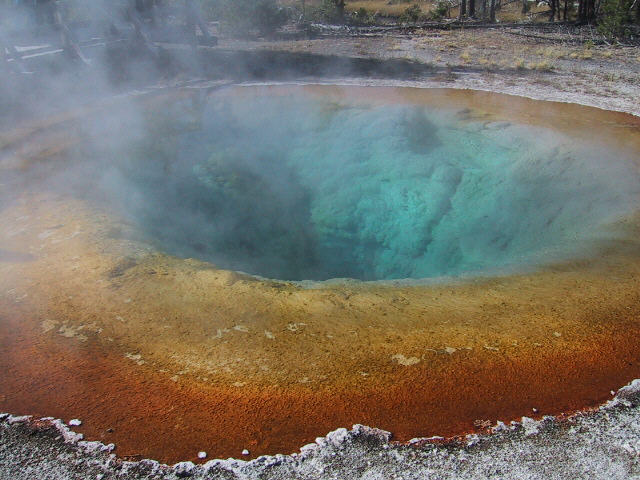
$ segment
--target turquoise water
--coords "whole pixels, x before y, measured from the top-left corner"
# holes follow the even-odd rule
[[[155,200],[130,202],[135,217],[158,246],[171,254],[208,260],[220,266],[266,277],[290,280],[321,280],[346,277],[368,280],[443,277],[528,269],[545,262],[581,255],[605,234],[602,226],[629,212],[637,200],[639,181],[628,162],[602,146],[575,147],[571,139],[542,128],[512,124],[469,121],[462,112],[407,105],[342,104],[317,96],[298,94],[290,96],[212,97],[188,133],[154,141],[152,158],[166,157],[163,172],[149,165],[143,173],[130,173],[138,192],[137,197]]]

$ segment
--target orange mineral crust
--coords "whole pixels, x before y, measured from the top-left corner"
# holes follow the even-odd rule
[[[395,439],[403,441],[417,436],[456,435],[473,431],[479,420],[505,420],[559,413],[596,405],[609,398],[609,391],[640,375],[637,342],[633,340],[639,329],[594,336],[591,342],[570,351],[549,351],[541,348],[512,357],[486,352],[467,355],[437,369],[416,368],[398,375],[396,384],[378,384],[372,379],[356,390],[335,385],[309,388],[302,385],[285,388],[213,386],[188,378],[173,382],[167,374],[159,373],[145,366],[139,367],[89,341],[81,345],[61,337],[46,338],[17,321],[3,316],[1,327],[3,353],[0,366],[5,374],[0,389],[1,409],[22,414],[51,415],[65,419],[82,418],[83,426],[75,428],[88,438],[116,443],[118,456],[153,458],[168,462],[190,459],[195,461],[197,451],[204,450],[216,457],[238,456],[245,447],[254,455],[291,452],[336,428],[354,423],[373,425],[393,431]]]
[[[22,148],[13,136],[13,153],[0,157],[0,170],[21,187],[1,205],[0,226],[0,411],[83,420],[78,430],[88,439],[116,443],[119,456],[165,461],[195,460],[202,449],[211,457],[238,457],[246,447],[252,455],[289,453],[334,429],[360,423],[391,431],[398,441],[433,435],[454,436],[497,422],[574,411],[602,404],[614,390],[640,375],[640,255],[638,215],[632,215],[609,226],[603,241],[579,259],[545,265],[522,274],[422,285],[351,282],[319,283],[307,288],[295,283],[261,279],[221,269],[200,260],[171,257],[150,246],[127,219],[71,191],[61,193],[44,180],[59,168],[70,168],[64,153],[77,140],[67,127],[57,133],[43,127],[40,145]],[[581,125],[601,119],[612,134],[625,138],[624,149],[640,146],[637,122],[631,117],[585,109]],[[477,116],[482,108],[490,115],[510,119],[501,102],[489,94],[470,95]],[[415,101],[418,94],[388,90],[373,96],[380,101]],[[549,103],[548,110],[578,109]],[[525,108],[510,113],[522,120]],[[463,92],[450,96],[454,104]]]

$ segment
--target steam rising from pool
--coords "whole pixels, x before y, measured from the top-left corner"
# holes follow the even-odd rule
[[[352,278],[374,280],[452,276],[524,269],[543,262],[582,255],[604,231],[601,227],[629,212],[638,195],[638,177],[627,161],[604,149],[572,147],[572,140],[545,129],[476,119],[466,111],[450,111],[412,105],[341,104],[326,98],[298,93],[290,96],[213,96],[202,109],[189,103],[150,118],[146,133],[113,156],[121,159],[102,183],[106,190],[118,184],[117,196],[147,237],[161,249],[176,256],[201,258],[224,268],[285,280]]]

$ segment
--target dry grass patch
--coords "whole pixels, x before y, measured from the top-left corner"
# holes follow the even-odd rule
[[[544,48],[540,48],[536,50],[536,54],[545,58],[546,59],[556,60],[564,57],[567,55],[567,51],[561,47],[550,47],[552,46]]]
[[[407,8],[415,4],[419,5],[423,13],[428,13],[432,6],[432,2],[423,0],[358,0],[350,1],[346,1],[345,9],[348,13],[357,11],[362,7],[369,13],[374,14],[376,13],[385,16],[399,16],[403,14]],[[277,0],[281,5],[302,7],[302,0]],[[322,0],[305,0],[306,8],[312,8],[322,5]]]
[[[535,63],[531,63],[527,65],[527,68],[533,70],[542,71],[546,72],[551,71],[554,69],[554,65],[550,62],[549,62],[545,60],[540,62]]]
[[[528,14],[522,14],[521,10],[522,6],[521,2],[513,2],[502,6],[502,9],[496,11],[497,18],[502,22],[518,22],[528,18],[533,14],[534,14],[549,10],[548,6],[544,4],[539,6],[536,4],[530,4],[530,9]],[[543,15],[536,15],[533,19],[545,18]]]
[[[584,49],[578,56],[579,58],[587,60],[593,58],[593,51],[590,49]]]
[[[356,11],[362,8],[366,9],[368,13],[376,13],[385,16],[399,16],[403,14],[407,8],[415,4],[418,4],[423,14],[427,14],[433,5],[430,1],[426,2],[422,0],[414,1],[402,1],[392,2],[388,0],[359,0],[355,1],[346,1],[346,11]]]
[[[579,59],[588,60],[593,58],[594,54],[592,50],[588,48],[578,51],[574,51],[569,54],[569,58],[574,59]]]
[[[402,45],[397,44],[389,47],[388,48],[389,51],[402,51],[406,50],[402,47]]]

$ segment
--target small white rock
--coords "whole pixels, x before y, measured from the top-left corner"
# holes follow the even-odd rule
[[[316,450],[318,448],[318,444],[314,443],[310,443],[310,444],[305,445],[300,448],[300,452],[303,454],[309,454]]]
[[[499,420],[498,420],[495,426],[491,429],[493,433],[501,432],[510,430],[509,429],[509,427],[503,422]]]
[[[204,451],[199,451],[197,455],[199,459],[203,459],[207,457],[207,453]]]
[[[528,417],[522,417],[522,427],[524,428],[524,432],[525,436],[530,436],[538,434],[540,430],[540,422],[537,421]]]
[[[534,407],[535,408],[532,408],[533,413],[537,413],[538,411],[538,409]]]
[[[340,428],[328,433],[326,437],[327,442],[335,447],[339,447],[345,442],[349,435],[348,431],[344,428]]]
[[[174,471],[178,476],[182,477],[187,476],[194,470],[196,466],[193,462],[186,461],[184,462],[180,462],[174,465],[173,467]]]
[[[73,419],[68,422],[68,425],[73,426],[80,426],[82,423],[82,421],[78,419]]]
[[[245,449],[241,452],[243,453],[241,454],[246,456],[250,454],[249,450]]]

